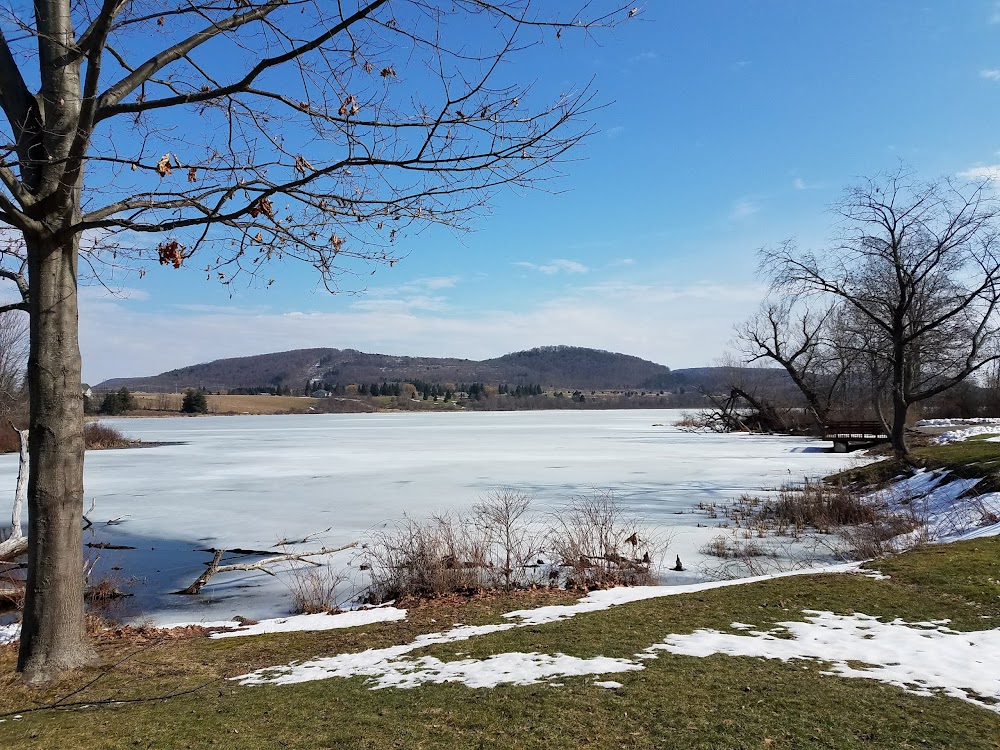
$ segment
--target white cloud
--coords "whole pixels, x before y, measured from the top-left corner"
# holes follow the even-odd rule
[[[761,209],[761,205],[756,201],[750,198],[746,197],[738,200],[734,205],[729,214],[729,219],[733,221],[739,221],[747,219],[757,214]]]
[[[81,306],[81,333],[85,378],[91,384],[108,378],[146,375],[209,360],[301,348],[326,346],[401,355],[454,356],[481,359],[540,345],[564,344],[599,348],[633,354],[674,367],[709,365],[725,351],[734,324],[750,315],[767,290],[757,285],[724,285],[705,282],[684,286],[608,283],[588,285],[524,309],[428,309],[396,300],[374,300],[342,312],[248,313],[244,311],[163,314],[141,311],[142,305],[104,300],[91,301]]]
[[[125,300],[144,301],[149,299],[150,295],[146,290],[126,287],[119,287],[109,285],[109,286],[81,286],[78,293],[80,301],[91,300]]]
[[[658,52],[652,51],[644,51],[628,58],[628,64],[645,63],[650,63],[658,60],[660,56]]]
[[[535,264],[528,262],[515,262],[514,265],[538,271],[547,275],[553,275],[562,272],[580,274],[589,272],[589,268],[583,264],[576,261],[565,259],[555,259],[543,264]]]
[[[605,135],[610,139],[614,139],[619,137],[625,132],[626,128],[623,126],[614,126],[605,130]]]
[[[986,180],[995,181],[1000,180],[1000,163],[993,165],[986,165],[973,167],[958,173],[958,176],[969,180],[980,181]]]
[[[1000,69],[984,69],[980,71],[980,77],[989,80],[996,81],[1000,81]]]
[[[804,179],[800,177],[795,177],[792,184],[794,189],[798,191],[804,191],[817,190],[823,188],[822,184],[818,183],[808,182]]]

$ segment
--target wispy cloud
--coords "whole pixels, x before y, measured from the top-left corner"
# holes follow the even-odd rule
[[[604,131],[606,136],[611,139],[614,139],[620,136],[625,132],[626,128],[623,126],[614,126],[609,128]]]
[[[144,301],[149,299],[150,295],[146,290],[126,287],[105,286],[96,285],[81,287],[79,291],[80,302],[97,301],[120,300]]]
[[[433,291],[454,288],[460,280],[460,276],[441,276],[437,277],[424,277],[415,279],[396,287],[396,291],[403,293],[410,293],[420,291]]]
[[[1000,180],[1000,164],[986,165],[973,167],[958,173],[958,176],[967,179],[977,181],[987,180],[994,181]]]
[[[1000,24],[1000,2],[995,2],[993,5],[992,10],[989,21],[990,24]]]
[[[644,51],[628,58],[627,62],[630,64],[645,63],[650,63],[659,59],[660,55],[654,51]]]
[[[733,62],[732,69],[737,72],[745,70],[751,65],[751,61],[747,60],[741,60],[734,63]]]
[[[792,184],[794,189],[800,191],[817,190],[822,188],[823,184],[812,182],[808,182],[804,179],[800,177],[795,177]]]
[[[543,264],[536,264],[528,262],[515,262],[515,265],[533,270],[538,271],[547,275],[552,275],[560,273],[569,273],[580,274],[589,272],[589,268],[583,264],[576,261],[565,259],[555,259]]]
[[[730,221],[738,221],[745,220],[755,215],[760,212],[761,206],[759,202],[749,197],[745,197],[736,201],[729,214]]]
[[[1000,81],[1000,69],[982,69],[979,74],[981,78],[994,81]]]

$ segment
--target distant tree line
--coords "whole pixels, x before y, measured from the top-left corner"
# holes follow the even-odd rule
[[[228,395],[254,395],[265,394],[277,396],[285,396],[300,395],[293,391],[291,387],[280,384],[270,384],[270,385],[251,387],[243,387],[231,388],[227,390]]]

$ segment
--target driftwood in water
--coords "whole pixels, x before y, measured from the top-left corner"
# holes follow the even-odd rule
[[[175,593],[183,595],[193,595],[198,594],[211,578],[220,573],[259,571],[273,576],[277,575],[269,567],[279,563],[293,561],[306,563],[317,566],[321,564],[309,558],[331,554],[356,547],[359,543],[353,542],[347,545],[336,548],[329,548],[325,547],[318,550],[289,553],[269,557],[253,562],[221,565],[222,559],[227,550],[223,549],[216,549],[212,559],[207,565],[206,570],[200,575],[186,588]]]

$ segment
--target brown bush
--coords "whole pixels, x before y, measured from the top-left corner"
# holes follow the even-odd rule
[[[84,427],[84,436],[86,447],[90,449],[102,449],[128,447],[133,442],[117,429],[99,421],[86,423]]]
[[[562,571],[566,587],[586,590],[622,585],[652,585],[658,582],[655,571],[666,543],[662,540],[650,540],[638,521],[629,517],[610,491],[595,491],[592,495],[575,497],[568,506],[552,516],[552,530],[548,538],[549,545]]]
[[[326,564],[313,567],[295,567],[291,573],[289,586],[293,594],[292,614],[315,614],[339,611],[338,589],[347,580],[345,576]]]

